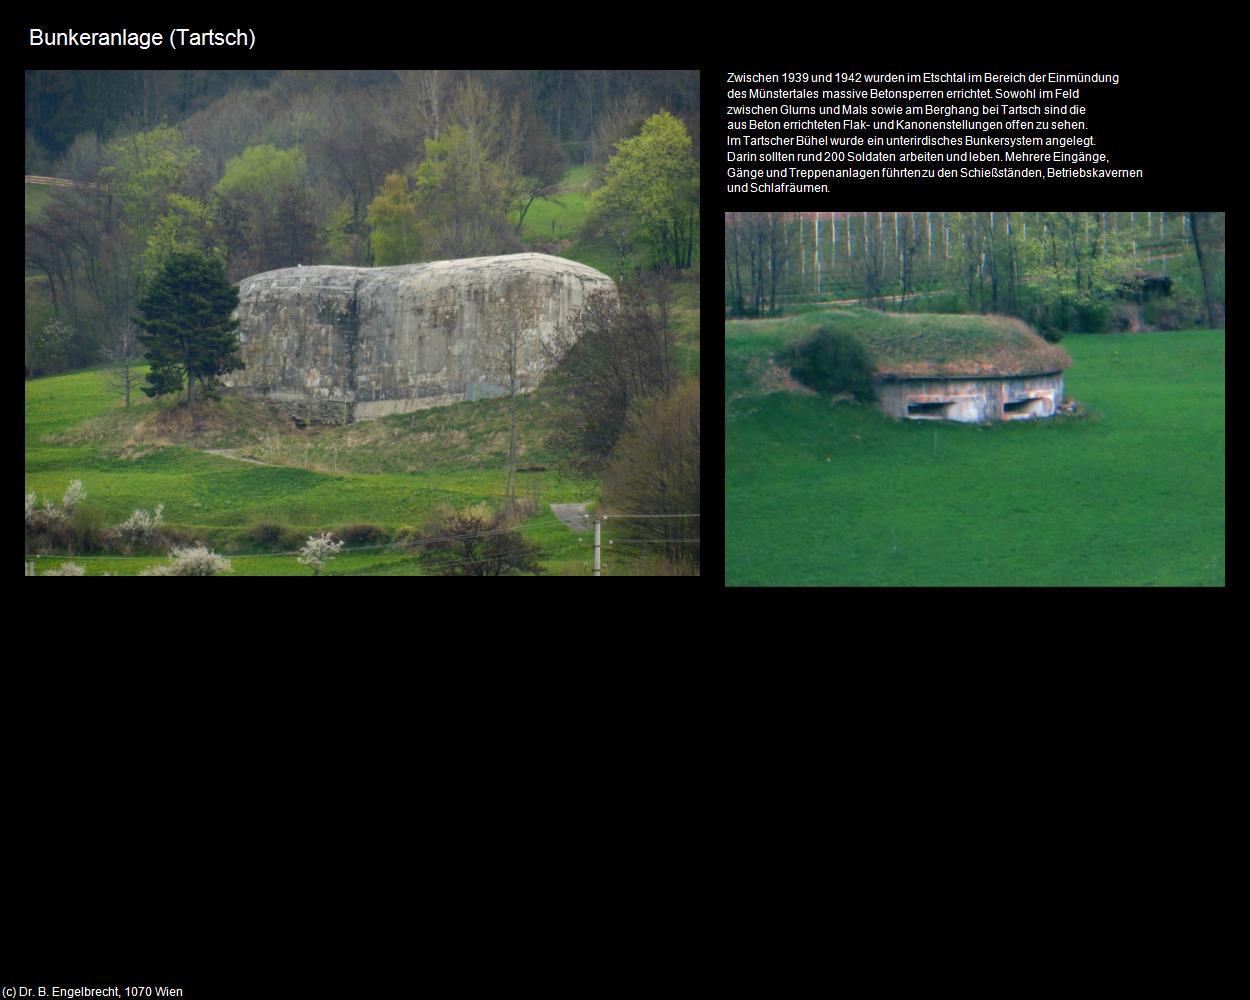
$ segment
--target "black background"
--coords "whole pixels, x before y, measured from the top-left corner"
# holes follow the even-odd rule
[[[462,21],[413,7],[319,15],[211,12],[82,20],[36,16],[44,29],[256,28],[256,51],[30,50],[22,28],[23,66],[145,68],[213,67],[306,68],[522,66],[700,67],[703,72],[702,369],[708,403],[703,454],[703,576],[695,581],[617,585],[606,622],[600,597],[559,620],[560,670],[576,671],[577,683],[545,694],[546,712],[570,711],[584,721],[611,718],[614,705],[629,704],[645,730],[655,702],[681,705],[684,729],[698,739],[706,702],[672,696],[694,677],[711,698],[741,699],[729,714],[740,738],[758,739],[757,766],[770,770],[769,733],[796,717],[817,743],[803,763],[839,773],[839,762],[821,757],[819,714],[856,715],[856,694],[831,692],[818,677],[841,675],[856,649],[824,646],[815,625],[855,617],[870,629],[906,610],[908,634],[948,634],[951,611],[985,651],[982,666],[1001,665],[996,633],[1018,641],[1039,616],[1046,624],[1045,642],[1026,675],[1077,703],[1097,667],[1131,661],[1134,638],[1162,647],[1172,629],[1215,641],[1207,626],[1220,625],[1206,594],[1099,592],[1096,613],[1085,596],[979,591],[971,619],[962,594],[912,591],[887,594],[723,588],[723,423],[719,417],[724,211],[1226,210],[1245,113],[1234,79],[1229,29],[1183,10],[1118,9],[1115,23],[1096,26],[1088,9],[950,7],[919,20],[907,9],[884,5],[852,16],[837,7],[701,8],[697,14],[670,6],[508,14],[496,28],[486,8],[465,9]],[[8,882],[8,914],[23,930],[5,941],[7,981],[161,981],[187,986],[189,996],[325,995],[323,973],[348,967],[388,981],[427,986],[449,956],[463,973],[492,968],[507,982],[492,933],[476,937],[469,917],[458,950],[428,945],[424,932],[444,919],[422,899],[423,878],[480,871],[480,862],[445,844],[432,857],[420,836],[368,856],[369,829],[337,841],[337,829],[363,810],[289,827],[290,857],[301,863],[289,891],[258,897],[273,864],[247,852],[261,830],[281,830],[282,817],[253,810],[240,814],[234,840],[190,810],[178,811],[163,852],[151,847],[164,800],[156,789],[141,796],[143,837],[116,821],[50,842],[38,831],[10,849],[11,866],[34,877],[31,889]],[[726,73],[790,70],[1046,69],[1121,73],[1116,108],[1097,102],[1098,138],[1120,166],[1143,166],[1144,182],[1028,185],[1015,183],[850,185],[829,197],[730,198],[724,194],[723,120]],[[162,654],[160,632],[144,635],[144,655],[164,672],[153,699],[176,697],[187,635],[168,629]],[[999,676],[988,711],[1006,725],[1042,696]],[[319,891],[363,857],[381,869],[361,884],[361,896],[343,905]],[[480,824],[486,843],[468,846],[485,859],[498,843],[517,843],[515,823],[529,821],[520,806]],[[418,618],[459,620],[465,597],[426,585]],[[203,777],[181,775],[169,783],[217,815],[231,815],[233,794],[207,794]],[[352,630],[335,626],[299,652],[315,670],[333,660]],[[63,607],[28,607],[27,633],[63,635]],[[638,955],[606,956],[583,982],[596,988],[636,965]],[[71,729],[44,734],[68,753],[96,758],[109,747],[101,736],[79,746]],[[373,616],[386,611],[377,596],[339,592],[335,620],[350,621],[356,601]],[[599,675],[626,660],[632,673],[646,660],[631,690],[606,692]],[[716,775],[735,736],[726,733],[704,745],[699,769]],[[88,619],[123,605],[104,599],[75,608],[75,632],[92,635]],[[1106,698],[1089,724],[1114,741],[1116,699]],[[466,890],[477,914],[491,910],[498,886],[472,884]],[[375,935],[372,952],[352,934],[363,914],[395,936]],[[516,589],[508,600],[518,619],[538,608],[541,595]],[[924,732],[923,715],[942,707],[942,685],[932,681],[912,731]],[[909,689],[909,664],[883,657],[888,684]],[[755,865],[747,850],[723,874],[729,886]],[[236,611],[237,594],[224,590],[201,605]],[[517,987],[541,985],[546,952],[534,952],[537,967]],[[102,906],[121,886],[132,890],[130,909]],[[488,689],[493,683],[467,653],[459,664]],[[960,695],[967,709],[990,695],[971,682]],[[1100,635],[1118,644],[1114,659],[1095,662]],[[271,702],[264,725],[281,734],[285,712]],[[591,889],[610,853],[580,869]],[[250,700],[249,682],[226,679],[232,699]],[[1081,674],[1053,677],[1043,660],[1061,660]],[[254,639],[237,666],[275,650]],[[579,959],[549,942],[551,967]],[[614,625],[637,608],[649,616],[627,631]],[[562,752],[576,759],[595,749],[588,738]],[[292,770],[307,767],[305,747],[290,747]],[[10,789],[10,816],[34,799]],[[525,736],[519,731],[505,753],[525,758]],[[510,928],[519,941],[536,929],[518,917]],[[1011,741],[994,736],[983,749],[990,759]],[[231,716],[223,715],[219,744],[233,742]],[[91,711],[106,718],[112,707],[102,691]],[[213,643],[218,630],[198,628],[193,642]],[[438,758],[445,774],[458,767],[454,751]],[[805,793],[818,802],[828,789],[815,780]],[[1144,734],[1125,744],[1127,770]],[[525,691],[518,689],[511,711],[527,712]],[[343,650],[339,663],[359,666],[358,651]],[[429,761],[415,761],[406,781],[427,772]],[[599,911],[590,905],[580,917],[593,928]],[[541,649],[544,626],[534,625],[531,645]],[[665,637],[662,656],[648,643],[655,633]],[[761,696],[773,705],[767,720],[756,709]],[[914,837],[925,840],[924,817],[915,817]],[[1159,728],[1175,731],[1176,720],[1161,713]],[[390,794],[403,801],[409,787],[398,781]],[[152,757],[179,756],[154,742]],[[875,750],[854,765],[867,774]],[[348,995],[373,995],[365,981]],[[251,988],[237,976],[260,971]],[[643,770],[663,784],[662,767]],[[865,848],[853,864],[874,863]],[[496,735],[513,731],[501,715]]]

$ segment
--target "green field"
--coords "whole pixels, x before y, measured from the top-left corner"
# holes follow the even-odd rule
[[[524,241],[554,242],[573,238],[585,220],[587,204],[593,184],[590,167],[584,165],[570,168],[561,180],[557,190],[551,198],[535,200],[526,214],[521,236]]]
[[[118,525],[135,509],[165,504],[165,522],[230,555],[236,575],[311,575],[293,556],[247,551],[258,526],[279,524],[289,537],[353,525],[374,525],[388,535],[421,527],[436,507],[458,509],[499,498],[504,484],[504,400],[471,402],[338,428],[274,432],[272,420],[254,405],[231,399],[204,407],[198,431],[181,426],[185,413],[168,401],[141,401],[125,412],[102,369],[28,381],[25,385],[25,490],[57,500],[71,480],[81,479],[105,524]],[[545,436],[553,404],[534,393],[522,398],[522,467],[546,467],[520,476],[519,495],[532,501],[536,512],[520,528],[525,537],[543,547],[542,565],[552,574],[580,575],[589,568],[592,533],[573,534],[552,515],[547,504],[597,501],[599,482],[564,470]],[[331,564],[332,574],[414,575],[420,570],[410,555],[381,546],[344,554]],[[77,557],[90,573],[134,574],[159,558]],[[280,464],[261,466],[206,453],[208,447],[230,447],[238,454]],[[629,573],[640,555],[630,549],[611,559],[619,573]],[[40,570],[70,557],[55,555],[39,560]],[[169,418],[183,445],[162,439],[170,426]]]
[[[1087,408],[1083,416],[979,426],[890,420],[874,409],[784,390],[767,359],[780,347],[811,328],[811,313],[789,319],[728,322],[726,329],[726,577],[729,585],[1222,586],[1225,582],[1225,511],[1224,330],[1064,337],[1062,345],[1074,361],[1066,376],[1066,393]]]
[[[588,218],[588,207],[591,194],[597,182],[594,170],[589,164],[569,168],[551,199],[536,199],[526,214],[521,234],[522,241],[533,249],[542,249],[592,267],[616,279],[620,268],[617,252],[608,239],[602,236],[590,237],[582,231]],[[518,214],[514,210],[511,215],[514,224]],[[696,245],[695,260],[697,264],[699,251]]]

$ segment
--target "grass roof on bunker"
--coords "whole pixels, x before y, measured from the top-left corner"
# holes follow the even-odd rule
[[[1044,340],[1022,321],[1012,317],[993,315],[898,314],[866,309],[841,309],[821,314],[815,326],[835,329],[855,335],[865,344],[873,360],[876,376],[887,378],[923,378],[964,376],[1013,377],[1052,373],[1071,367],[1071,359],[1062,349]]]

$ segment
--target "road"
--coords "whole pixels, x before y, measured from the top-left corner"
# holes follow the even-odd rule
[[[588,513],[586,503],[574,504],[553,504],[549,506],[557,518],[577,534],[591,530],[592,526]]]

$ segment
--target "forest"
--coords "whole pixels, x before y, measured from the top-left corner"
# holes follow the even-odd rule
[[[626,281],[640,269],[688,273],[697,260],[699,77],[695,71],[550,70],[458,71],[187,71],[27,71],[25,146],[26,190],[25,375],[49,374],[97,363],[133,318],[134,305],[163,262],[175,249],[207,252],[224,260],[231,280],[293,264],[383,265],[531,250],[574,257]],[[634,158],[659,159],[668,171],[662,191],[632,183],[626,160],[612,168],[620,143],[632,140]]]
[[[1099,332],[1181,329],[1224,326],[1225,212],[1010,212],[907,212],[727,213],[726,222],[725,315],[735,318],[774,315],[799,302],[852,300],[897,311],[1000,313],[1023,318],[1052,340],[1068,331]]]

